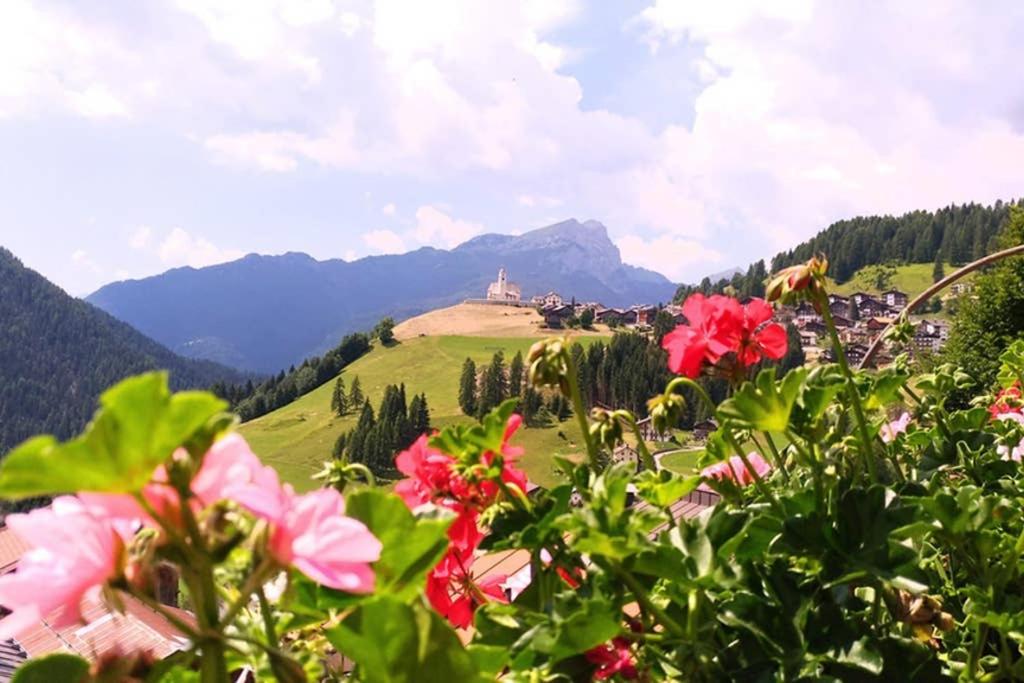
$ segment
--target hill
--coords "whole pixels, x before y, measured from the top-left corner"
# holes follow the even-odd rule
[[[409,319],[397,325],[394,330],[397,339],[403,340],[421,336],[451,335],[460,336],[510,337],[531,337],[536,338],[552,332],[541,328],[544,319],[535,309],[528,307],[495,306],[485,304],[464,303],[430,312]],[[606,328],[599,325],[596,331],[575,330],[573,336],[587,336],[597,334],[607,334]]]
[[[769,274],[791,265],[804,262],[816,254],[823,254],[829,258],[829,276],[842,286],[867,267],[882,264],[920,266],[903,271],[909,279],[901,288],[910,293],[922,291],[921,277],[931,277],[931,268],[938,258],[947,264],[962,265],[982,257],[991,250],[996,236],[1006,223],[1011,205],[1024,205],[1024,200],[1007,203],[998,200],[992,207],[975,204],[953,205],[934,211],[916,211],[897,216],[864,216],[836,222],[791,250],[777,254],[768,267],[763,260],[751,264],[745,272],[740,272],[727,279],[706,278],[697,285],[682,285],[676,290],[675,301],[682,301],[693,292],[719,293],[730,285],[739,296],[763,296],[765,282]]]
[[[432,427],[439,427],[472,419],[462,415],[457,401],[460,370],[465,357],[472,357],[478,364],[488,362],[495,352],[501,350],[509,360],[518,350],[525,354],[536,337],[431,336],[411,338],[388,347],[375,346],[371,352],[346,367],[341,374],[348,386],[358,376],[364,392],[374,406],[378,405],[386,385],[404,382],[409,395],[426,393],[430,410]],[[334,382],[328,382],[283,408],[241,425],[240,430],[263,460],[278,468],[284,477],[300,488],[308,488],[313,484],[309,479],[331,455],[333,445],[339,435],[355,426],[358,415],[334,416],[330,407]],[[531,479],[543,485],[552,483],[554,476],[550,459],[551,454],[571,455],[577,452],[579,433],[574,421],[568,420],[548,428],[523,429],[515,441],[528,449],[522,464]],[[579,339],[584,344],[601,337],[592,336]]]
[[[371,328],[384,315],[400,320],[482,295],[502,265],[522,288],[524,298],[553,289],[566,295],[616,306],[670,300],[676,287],[660,274],[623,264],[619,251],[600,222],[573,219],[516,236],[491,234],[476,237],[449,251],[427,248],[399,255],[375,256],[348,262],[339,259],[318,261],[306,255],[292,253],[279,256],[250,255],[237,261],[201,269],[181,268],[148,279],[107,284],[87,300],[180,353],[265,372],[274,372],[334,346],[345,333]]]
[[[127,376],[154,369],[168,369],[174,389],[207,387],[219,381],[234,382],[245,381],[240,372],[210,362],[185,359],[89,304],[72,297],[37,273],[27,268],[9,251],[0,247],[0,416],[0,455],[31,435],[46,431],[65,439],[78,432],[93,414],[99,394],[110,385]]]

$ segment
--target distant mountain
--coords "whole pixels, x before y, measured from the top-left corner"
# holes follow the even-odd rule
[[[214,363],[183,358],[93,306],[72,297],[37,273],[27,268],[10,252],[0,246],[0,455],[27,437],[45,431],[66,439],[82,428],[94,412],[99,394],[113,383],[129,375],[153,369],[168,369],[174,388],[207,387],[218,381],[235,382],[246,380],[241,373]]]
[[[619,251],[600,222],[573,219],[517,236],[489,234],[476,237],[451,250],[424,248],[401,255],[373,256],[350,262],[339,260],[318,261],[305,254],[291,253],[279,256],[250,255],[233,262],[200,269],[182,268],[142,280],[113,283],[88,296],[89,301],[183,355],[212,359],[255,371],[274,372],[337,344],[343,334],[369,328],[384,315],[402,319],[473,297],[483,297],[488,284],[495,279],[499,266],[507,268],[510,278],[521,286],[524,298],[551,290],[582,300],[596,300],[612,307],[670,300],[676,287],[658,273],[623,264]]]

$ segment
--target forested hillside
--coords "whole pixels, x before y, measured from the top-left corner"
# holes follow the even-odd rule
[[[44,431],[66,438],[80,431],[96,409],[96,399],[102,391],[122,378],[153,369],[169,369],[171,385],[176,389],[208,387],[217,382],[240,382],[246,379],[237,371],[210,362],[185,359],[89,304],[72,297],[37,273],[27,268],[9,251],[0,246],[0,455],[27,437]]]
[[[845,282],[865,266],[886,263],[933,263],[937,261],[961,265],[981,257],[992,249],[996,235],[1007,221],[1010,205],[1024,206],[1024,200],[1006,203],[998,200],[992,207],[976,204],[953,205],[936,211],[915,211],[899,216],[878,216],[858,217],[834,223],[811,239],[788,251],[777,254],[771,261],[771,272],[807,260],[816,254],[825,254],[829,260],[829,276],[839,283]],[[681,285],[674,298],[679,301],[695,291],[722,292],[726,286],[733,286],[738,296],[762,296],[769,269],[763,260],[728,279],[714,280],[707,278],[698,285]]]

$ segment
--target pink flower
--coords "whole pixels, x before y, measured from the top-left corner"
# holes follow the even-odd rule
[[[0,577],[0,604],[14,612],[0,623],[0,638],[12,637],[56,611],[55,615],[47,618],[58,629],[82,621],[81,604],[86,595],[99,591],[102,585],[118,575],[124,547],[122,539],[111,520],[94,514],[75,496],[63,496],[55,499],[51,506],[23,514],[9,515],[6,523],[23,540],[33,547],[19,559],[16,572]]]
[[[690,296],[683,305],[682,310],[688,324],[679,326],[663,338],[662,346],[669,354],[668,366],[672,372],[694,378],[699,375],[704,363],[715,364],[724,355],[737,349],[740,338],[744,316],[742,308],[736,299],[715,294],[709,298],[698,293]]]
[[[252,481],[262,465],[241,435],[232,433],[216,441],[204,456],[201,467],[190,484],[194,495],[192,506],[194,512],[228,497],[227,491]],[[125,494],[107,494],[83,492],[78,495],[95,513],[156,528],[160,527],[133,496]],[[154,472],[151,482],[143,488],[142,494],[147,503],[162,520],[175,526],[182,526],[179,494],[169,483],[165,467],[161,464]]]
[[[1021,462],[1024,458],[1024,440],[1022,440],[1012,449],[1002,444],[997,447],[997,451],[1003,460],[1011,460],[1015,462]],[[1024,425],[1024,414],[1017,412],[1004,412],[997,414],[996,419],[1004,421],[1012,421]]]
[[[292,566],[316,582],[329,587],[353,593],[366,593],[373,590],[375,576],[369,564],[379,559],[382,547],[380,542],[360,521],[344,516],[344,501],[335,489],[321,489],[302,495],[296,495],[290,485],[280,483],[276,471],[270,467],[263,467],[255,476],[251,484],[226,490],[225,494],[257,516],[266,520],[272,525],[268,551],[281,566]]]
[[[899,418],[884,425],[880,429],[880,436],[883,442],[889,443],[895,440],[898,435],[906,432],[911,419],[910,413],[904,412]]]
[[[599,680],[607,680],[618,674],[623,680],[636,680],[639,675],[629,640],[620,636],[605,644],[593,648],[585,653],[586,658],[590,663],[595,664],[594,679]]]
[[[701,471],[701,476],[708,479],[723,480],[729,480],[740,486],[747,486],[754,482],[754,478],[739,456],[732,456],[728,461],[720,462],[710,466]],[[772,466],[758,452],[751,452],[747,458],[757,475],[763,477],[772,470]]]
[[[407,477],[396,484],[394,490],[405,502],[410,509],[418,506],[450,495],[451,483],[454,458],[448,455],[432,449],[428,446],[428,435],[421,435],[409,448],[398,455],[395,461],[397,469]]]

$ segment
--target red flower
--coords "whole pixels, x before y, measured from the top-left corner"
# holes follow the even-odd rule
[[[1013,385],[1000,391],[997,395],[993,403],[989,408],[990,415],[994,419],[1003,414],[1021,412],[1024,407],[1024,400],[1022,400],[1022,392],[1019,382],[1015,382]]]
[[[743,308],[743,321],[742,332],[737,349],[737,362],[743,368],[757,363],[764,357],[777,360],[785,355],[787,348],[787,334],[785,328],[776,322],[761,326],[771,319],[773,314],[772,307],[762,299],[753,297]]]
[[[608,643],[596,647],[586,652],[585,656],[590,663],[597,665],[594,674],[594,679],[599,680],[609,679],[617,674],[626,680],[636,680],[639,676],[629,640],[622,637],[617,637]]]
[[[481,457],[480,466],[459,464],[454,457],[430,448],[425,435],[396,457],[396,467],[408,477],[397,483],[394,491],[412,508],[430,502],[451,510],[457,515],[448,530],[449,550],[427,577],[426,594],[433,608],[457,628],[469,627],[476,608],[489,601],[508,602],[501,585],[506,580],[506,576],[492,576],[478,582],[471,573],[474,555],[484,535],[477,523],[479,512],[493,504],[502,489],[492,478],[481,478],[478,473],[491,466],[498,454],[487,450]],[[499,451],[502,461],[501,480],[509,487],[517,487],[525,494],[527,486],[527,476],[513,465],[523,450],[507,443],[523,421],[519,415],[512,415],[508,420]]]
[[[714,364],[725,354],[737,350],[743,328],[744,315],[742,307],[736,299],[715,294],[708,299],[699,293],[690,296],[681,309],[689,324],[679,326],[663,338],[662,346],[669,354],[669,368],[672,372],[694,378],[699,375],[704,363]]]
[[[471,569],[476,548],[484,534],[477,532],[462,539],[463,544],[452,543],[447,553],[427,577],[426,595],[433,608],[457,628],[467,628],[472,622],[473,614],[478,607],[490,601],[509,602],[501,586],[507,577],[503,575],[493,575],[479,581],[472,575]],[[452,529],[463,520],[458,520],[448,532],[451,537]],[[477,528],[473,519],[473,529]]]

